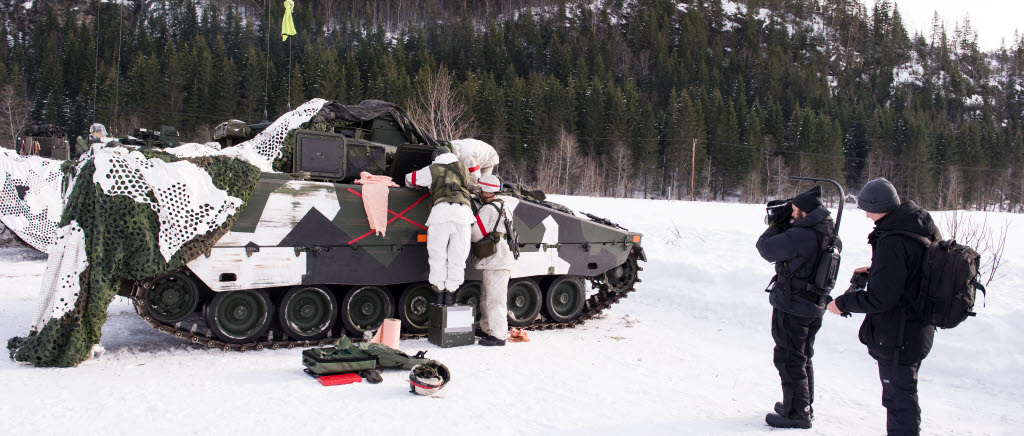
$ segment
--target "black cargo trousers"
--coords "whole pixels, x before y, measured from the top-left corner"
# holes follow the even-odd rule
[[[920,434],[921,416],[921,409],[919,405],[917,385],[920,361],[909,365],[893,365],[892,362],[879,360],[878,363],[880,379],[882,383],[882,402],[887,411],[887,419],[886,423],[888,436],[916,436]]]
[[[784,415],[793,418],[810,418],[812,411],[814,386],[812,361],[815,336],[822,324],[822,317],[803,317],[793,315],[773,307],[772,320],[772,335],[775,342],[773,361],[780,375],[783,394]]]

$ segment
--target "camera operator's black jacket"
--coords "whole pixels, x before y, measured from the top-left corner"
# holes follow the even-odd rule
[[[818,207],[801,219],[795,222],[785,231],[778,225],[771,225],[758,239],[756,246],[761,256],[769,262],[775,262],[778,279],[770,294],[770,301],[773,307],[793,315],[804,317],[822,317],[826,306],[792,294],[783,283],[783,269],[788,268],[796,279],[813,282],[814,269],[821,253],[821,238],[827,238],[833,234],[834,224],[829,211],[823,207]]]
[[[868,348],[870,355],[880,362],[891,363],[893,359],[903,314],[906,313],[906,325],[904,335],[904,347],[900,355],[900,365],[908,365],[923,360],[931,349],[935,327],[927,325],[912,314],[907,308],[909,292],[916,294],[920,289],[922,273],[922,257],[925,252],[924,246],[910,238],[896,235],[880,238],[885,232],[896,230],[911,232],[937,240],[941,239],[940,233],[929,214],[909,200],[876,222],[875,229],[868,235],[868,241],[872,248],[872,258],[866,291],[845,294],[836,298],[837,307],[844,312],[867,313],[858,334],[860,339]]]

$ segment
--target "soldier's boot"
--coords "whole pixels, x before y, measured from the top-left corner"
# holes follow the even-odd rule
[[[456,301],[454,292],[444,292],[444,305],[447,306],[452,306],[456,304]]]
[[[505,340],[499,339],[491,335],[487,335],[486,337],[481,338],[478,342],[479,345],[486,346],[505,346]]]
[[[774,406],[774,410],[777,414],[785,416],[787,413],[784,406],[784,403],[780,402],[776,402]],[[809,415],[811,420],[815,419],[814,418],[813,411],[813,407],[810,407]]]
[[[793,417],[793,418],[781,415],[777,413],[770,413],[766,415],[765,420],[768,425],[775,428],[788,428],[811,429],[811,421],[809,416],[803,417]]]

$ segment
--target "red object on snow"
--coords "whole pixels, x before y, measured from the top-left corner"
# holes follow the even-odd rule
[[[357,373],[348,373],[346,374],[340,374],[318,377],[318,381],[324,386],[330,386],[363,382],[362,379]]]

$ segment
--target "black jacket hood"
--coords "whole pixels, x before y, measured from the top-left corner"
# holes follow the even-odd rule
[[[905,231],[921,235],[929,238],[933,240],[941,240],[941,234],[928,212],[921,208],[911,201],[907,201],[876,222],[875,229],[868,235],[868,241],[871,245],[875,245],[879,236],[883,233],[889,231]]]

